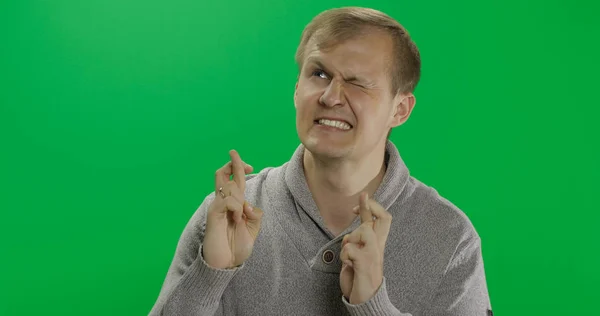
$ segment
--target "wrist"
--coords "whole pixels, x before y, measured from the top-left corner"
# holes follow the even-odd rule
[[[371,288],[360,291],[357,291],[355,288],[352,292],[349,299],[346,298],[349,303],[354,305],[358,305],[366,302],[372,299],[377,293],[381,287],[383,283],[383,276],[379,282],[375,282],[371,283]]]

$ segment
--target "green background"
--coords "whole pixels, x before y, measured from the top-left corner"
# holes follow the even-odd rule
[[[213,187],[213,172],[228,160],[228,150],[234,148],[257,169],[284,164],[299,143],[295,130],[293,90],[297,73],[293,58],[301,31],[313,16],[328,8],[351,5],[370,6],[390,14],[407,27],[421,51],[423,66],[415,110],[407,123],[391,134],[414,177],[432,186],[467,213],[481,236],[492,305],[497,315],[589,315],[596,312],[600,261],[598,239],[599,210],[597,200],[600,156],[598,146],[598,6],[581,1],[320,1],[152,1],[148,0],[28,1],[7,0],[0,2],[0,197],[0,315],[146,315],[157,297],[181,231],[196,208]]]

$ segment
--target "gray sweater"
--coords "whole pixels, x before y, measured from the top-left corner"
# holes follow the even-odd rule
[[[372,299],[360,305],[349,304],[342,295],[339,283],[341,241],[344,235],[361,225],[358,217],[348,229],[336,237],[325,226],[307,185],[302,165],[304,148],[301,144],[288,163],[276,168],[266,168],[257,174],[247,176],[246,199],[264,211],[260,233],[255,243],[253,253],[242,266],[232,269],[221,270],[210,268],[200,256],[207,209],[214,197],[214,193],[206,197],[183,231],[159,296],[149,315],[414,315],[428,315],[485,316],[491,307],[488,295],[479,236],[465,214],[433,189],[411,177],[396,147],[389,140],[386,147],[387,171],[373,198],[393,215],[384,258],[384,281]]]

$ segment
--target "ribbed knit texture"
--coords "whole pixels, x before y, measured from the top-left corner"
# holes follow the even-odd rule
[[[262,226],[251,256],[243,265],[235,269],[219,270],[208,267],[199,254],[203,237],[207,210],[214,197],[214,192],[206,198],[191,218],[183,232],[159,295],[150,315],[386,315],[447,315],[466,316],[485,315],[490,306],[481,251],[481,242],[479,236],[464,213],[434,190],[411,176],[396,147],[389,140],[386,147],[387,170],[382,183],[372,197],[394,216],[384,256],[384,281],[374,296],[368,301],[358,305],[349,304],[342,296],[339,283],[341,241],[344,235],[356,229],[360,224],[358,217],[340,236],[335,236],[327,229],[313,199],[305,179],[302,162],[304,147],[300,145],[289,162],[280,167],[263,169],[260,173],[247,177],[246,200],[264,210]],[[323,253],[329,249],[335,254],[332,262],[324,262]]]

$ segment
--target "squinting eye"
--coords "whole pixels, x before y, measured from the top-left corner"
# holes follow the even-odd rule
[[[312,75],[315,76],[319,77],[323,79],[328,79],[327,75],[321,70],[317,69],[318,70],[313,71]]]

